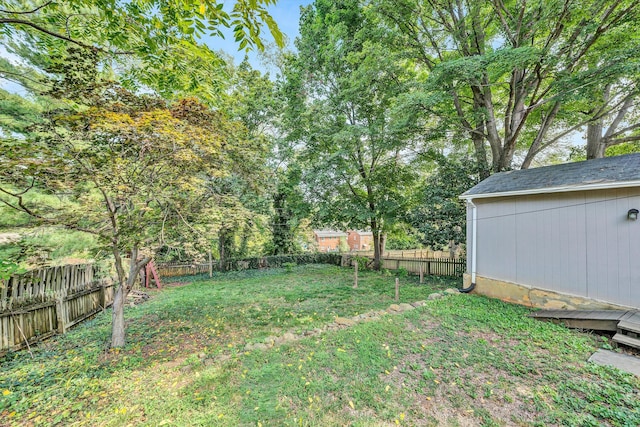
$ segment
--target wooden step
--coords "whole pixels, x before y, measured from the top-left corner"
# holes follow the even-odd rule
[[[639,323],[631,322],[627,320],[622,320],[617,324],[618,329],[629,331],[640,334],[640,325]]]
[[[617,343],[640,349],[640,339],[631,337],[620,333],[616,333],[613,337],[612,340]]]

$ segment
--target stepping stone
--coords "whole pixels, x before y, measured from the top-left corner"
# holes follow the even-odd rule
[[[396,312],[400,312],[401,310],[400,306],[397,304],[391,304],[386,311],[391,313]]]
[[[398,306],[400,306],[401,311],[407,311],[412,310],[415,308],[410,304],[406,303],[402,303]]]
[[[439,293],[431,293],[433,294],[429,294],[427,298],[429,300],[433,300],[437,299],[442,298],[443,295]]]
[[[297,340],[298,338],[296,335],[290,332],[286,332],[286,333],[282,335],[281,339],[285,342],[289,342]]]
[[[353,320],[348,318],[341,317],[337,317],[335,318],[335,322],[337,325],[344,326],[352,326],[356,324],[357,323]]]
[[[445,294],[460,294],[459,290],[454,288],[449,288],[444,291]]]
[[[629,355],[617,353],[612,351],[600,349],[593,354],[588,360],[588,361],[599,365],[610,366],[617,368],[622,371],[625,372],[640,376],[640,358]]]

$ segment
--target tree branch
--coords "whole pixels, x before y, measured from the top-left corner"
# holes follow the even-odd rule
[[[52,31],[37,24],[23,19],[7,18],[2,18],[0,21],[0,25],[10,24],[11,25],[23,25],[31,27],[39,31],[52,37],[72,43],[84,48],[105,53],[117,55],[126,55],[133,54],[133,51],[110,51],[106,49],[90,45],[62,34]]]
[[[47,6],[53,2],[53,0],[50,0],[39,6],[34,9],[27,11],[18,11],[6,10],[0,9],[0,13],[13,14],[21,15],[34,13]]]
[[[627,142],[629,142],[640,141],[640,135],[634,135],[636,136],[631,136],[622,138],[614,139],[609,139],[605,142],[607,147],[620,144]]]

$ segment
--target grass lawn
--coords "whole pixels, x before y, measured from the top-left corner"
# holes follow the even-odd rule
[[[33,349],[33,359],[26,350],[0,358],[0,425],[107,425],[290,426],[499,425],[597,425],[640,426],[640,379],[612,369],[585,363],[592,352],[606,343],[598,337],[527,318],[528,309],[477,296],[458,294],[427,302],[425,306],[398,314],[387,314],[335,330],[318,331],[336,319],[387,308],[394,300],[393,278],[370,272],[362,272],[358,289],[352,289],[352,271],[331,266],[300,266],[290,273],[281,270],[237,272],[157,291],[149,302],[126,310],[129,346],[120,351],[106,351],[109,334],[110,311]],[[401,278],[400,300],[407,303],[426,299],[430,293],[459,283],[431,278],[428,285],[419,285],[416,278]],[[300,336],[315,331],[312,335],[266,349],[245,350],[246,346],[290,333]]]

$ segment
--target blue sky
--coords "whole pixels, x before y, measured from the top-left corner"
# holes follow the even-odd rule
[[[276,4],[267,8],[278,25],[280,29],[288,38],[288,47],[293,49],[293,42],[299,31],[300,6],[305,6],[311,4],[314,0],[279,0]],[[238,45],[234,41],[232,31],[229,30],[225,32],[225,39],[208,37],[202,40],[214,51],[222,50],[234,57],[236,64],[243,60],[245,55],[244,51],[238,51]],[[249,60],[253,67],[264,70],[264,67],[261,65],[256,52],[249,52]],[[274,42],[265,25],[265,39],[269,42]]]

